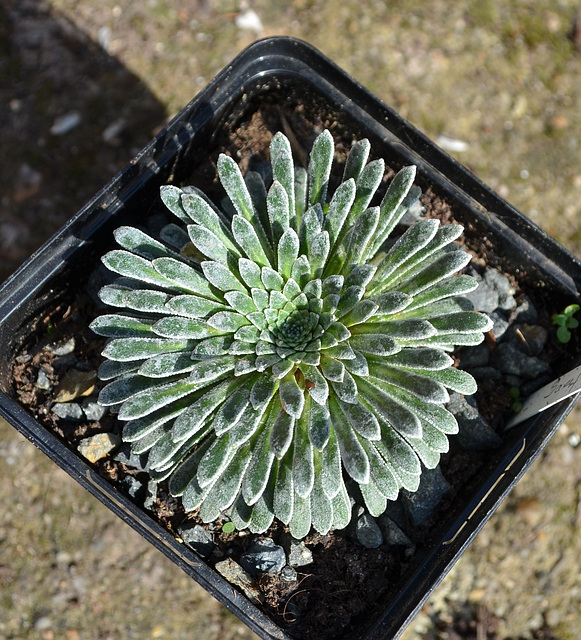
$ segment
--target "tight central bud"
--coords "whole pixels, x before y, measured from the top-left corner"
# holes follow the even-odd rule
[[[297,310],[284,320],[278,330],[278,336],[281,342],[286,346],[290,348],[295,348],[302,345],[312,337],[312,327],[310,326],[308,313]]]

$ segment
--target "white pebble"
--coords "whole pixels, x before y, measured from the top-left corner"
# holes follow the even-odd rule
[[[247,9],[236,16],[235,21],[236,26],[241,29],[246,30],[252,31],[258,34],[263,31],[263,25],[258,15],[252,9]]]
[[[437,137],[436,142],[439,146],[448,151],[457,152],[461,152],[466,151],[469,147],[468,143],[464,141],[457,139],[452,138],[442,134]]]
[[[54,122],[50,130],[50,133],[57,136],[64,135],[76,127],[81,123],[81,114],[77,111],[72,111],[57,118]]]

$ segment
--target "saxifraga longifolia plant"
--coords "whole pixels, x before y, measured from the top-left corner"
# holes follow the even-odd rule
[[[388,238],[404,214],[417,202],[420,190],[414,186],[415,166],[405,167],[392,180],[379,206],[369,206],[386,170],[382,159],[368,162],[370,146],[366,139],[355,143],[347,158],[341,183],[329,199],[327,192],[334,152],[333,138],[326,130],[314,142],[307,169],[294,166],[289,140],[279,132],[271,142],[272,183],[267,190],[261,175],[249,171],[244,179],[234,159],[221,154],[217,172],[228,198],[221,212],[198,188],[163,186],[160,198],[181,223],[165,226],[157,240],[132,227],[120,227],[114,235],[121,248],[103,256],[104,265],[121,277],[100,291],[101,301],[123,311],[98,317],[90,326],[108,339],[99,376],[109,382],[100,392],[100,403],[117,408],[125,439],[136,453],[148,452],[148,467],[154,480],[168,479],[171,494],[181,497],[186,511],[198,509],[202,521],[209,523],[227,514],[237,528],[263,533],[276,518],[289,526],[294,537],[304,538],[312,526],[321,533],[346,527],[352,514],[348,488],[356,483],[371,515],[379,516],[402,489],[417,490],[422,467],[434,468],[448,448],[447,436],[459,430],[455,418],[445,407],[449,390],[471,395],[477,388],[472,376],[453,367],[449,353],[458,345],[477,345],[491,326],[490,319],[474,310],[464,294],[477,287],[473,277],[458,274],[471,258],[454,243],[463,230],[458,224],[441,226],[436,219],[422,219],[393,241]]]

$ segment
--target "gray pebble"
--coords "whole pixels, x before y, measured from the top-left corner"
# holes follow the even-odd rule
[[[404,507],[413,525],[418,525],[425,521],[432,513],[443,497],[450,490],[450,485],[444,477],[439,466],[434,469],[427,469],[423,470],[420,480],[420,486],[416,492],[403,491],[402,495]]]
[[[533,356],[529,356],[525,354],[510,343],[501,342],[496,348],[494,354],[494,361],[497,368],[505,374],[518,376],[527,379],[533,379],[549,370],[549,365],[542,360]]]
[[[58,344],[50,345],[46,348],[55,355],[58,356],[65,356],[73,353],[75,349],[75,341],[74,337],[73,337],[63,344]]]
[[[503,337],[509,326],[509,323],[506,319],[501,313],[495,311],[488,314],[493,323],[492,333],[498,342]]]
[[[288,560],[289,565],[294,567],[307,565],[313,563],[312,551],[307,547],[304,542],[293,540],[290,545]]]
[[[518,305],[514,311],[510,315],[509,319],[511,323],[523,323],[535,324],[538,320],[538,313],[531,301],[526,295],[519,299]]]
[[[385,543],[391,546],[411,546],[412,544],[409,538],[397,524],[388,516],[384,513],[378,520],[378,524],[382,532]]]
[[[295,582],[298,580],[298,576],[296,570],[291,566],[286,565],[280,573],[280,580],[287,582]]]
[[[78,421],[84,419],[84,413],[81,407],[78,403],[70,402],[66,403],[54,403],[50,411],[62,419],[67,420],[74,420]]]
[[[114,460],[140,471],[145,471],[145,467],[147,463],[147,454],[135,454],[131,449],[131,445],[128,443],[123,443],[120,449],[115,453]]]
[[[245,553],[241,555],[239,560],[241,567],[251,575],[266,573],[273,575],[279,573],[286,564],[286,555],[282,547],[275,544],[273,540],[269,538],[254,542]]]
[[[499,295],[495,288],[482,279],[479,275],[472,273],[472,274],[479,282],[478,287],[473,291],[464,295],[473,303],[475,309],[485,313],[489,313],[497,309],[499,302]]]
[[[455,436],[455,440],[463,450],[483,451],[498,447],[502,444],[502,440],[498,435],[479,414],[475,401],[470,396],[469,398],[457,393],[450,393],[450,401],[447,405],[447,409],[456,417],[459,427],[459,433]]]
[[[37,380],[35,384],[36,387],[42,390],[49,390],[52,386],[50,381],[45,371],[41,368],[38,372]]]
[[[516,305],[516,301],[514,297],[515,290],[512,287],[508,278],[495,269],[487,268],[483,275],[483,279],[486,284],[496,291],[498,295],[498,301],[497,308],[504,310],[508,310],[513,309]]]
[[[407,517],[401,501],[398,500],[394,502],[388,501],[386,510],[382,516],[388,517],[396,523],[401,529],[405,529],[407,525]]]
[[[408,209],[402,218],[400,219],[399,224],[406,226],[410,226],[418,222],[421,218],[425,211],[425,207],[421,204],[419,200],[416,200]]]
[[[146,497],[144,501],[144,508],[148,510],[152,510],[156,504],[157,498],[158,484],[154,480],[150,480],[147,485],[147,493]]]
[[[503,338],[503,342],[508,342],[527,355],[538,356],[542,353],[548,338],[548,333],[546,329],[540,325],[522,324],[514,324],[509,329]]]
[[[84,400],[81,405],[83,411],[87,420],[90,421],[99,421],[106,414],[107,408],[99,404],[98,402],[89,400]]]
[[[358,518],[355,530],[356,539],[364,547],[372,549],[379,547],[383,542],[383,536],[380,528],[374,518],[370,514],[365,513]]]
[[[40,631],[50,630],[53,625],[53,622],[51,618],[47,616],[42,616],[35,621],[34,625],[34,629]]]
[[[133,499],[140,502],[142,501],[145,493],[145,488],[142,482],[138,481],[134,476],[128,475],[122,479],[120,483],[124,491]]]
[[[213,536],[211,532],[203,528],[201,525],[192,523],[186,523],[178,527],[178,533],[185,543],[197,553],[203,557],[209,557],[212,553],[214,545],[213,542]]]

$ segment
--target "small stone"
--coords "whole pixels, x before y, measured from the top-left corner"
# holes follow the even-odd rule
[[[475,310],[486,313],[489,313],[493,311],[498,307],[499,301],[499,295],[496,289],[488,283],[476,272],[471,272],[471,274],[475,279],[479,281],[478,287],[473,291],[466,294],[465,295],[474,305]]]
[[[68,552],[64,551],[60,551],[56,553],[55,560],[57,564],[63,565],[67,565],[73,562],[73,558]]]
[[[440,134],[436,139],[436,143],[443,149],[447,151],[454,152],[462,152],[467,151],[469,147],[468,143],[462,140],[456,139],[443,134]]]
[[[469,592],[467,597],[468,601],[472,604],[477,604],[483,600],[487,593],[486,589],[480,588],[475,588]]]
[[[538,313],[528,296],[524,295],[519,300],[518,305],[514,311],[510,315],[509,320],[511,323],[532,324],[536,324],[538,321]]]
[[[383,542],[383,536],[380,528],[374,518],[365,512],[357,521],[355,532],[356,538],[359,543],[366,548],[373,549],[379,547]]]
[[[425,212],[425,208],[418,199],[411,204],[411,205],[401,219],[400,218],[399,224],[408,227],[418,222],[422,217]]]
[[[378,524],[382,532],[385,543],[391,546],[411,546],[412,543],[408,537],[398,525],[388,516],[384,513],[378,520]]]
[[[113,459],[117,462],[119,462],[139,471],[146,471],[145,467],[147,463],[147,454],[135,454],[131,449],[131,445],[128,443],[123,443],[120,448],[115,454]]]
[[[80,405],[72,402],[65,403],[55,403],[51,408],[51,412],[53,413],[63,420],[74,420],[78,421],[84,419],[84,414]]]
[[[255,11],[247,8],[235,17],[235,23],[237,27],[243,30],[251,31],[258,35],[262,33],[263,29],[263,25],[261,19]]]
[[[451,393],[449,401],[445,407],[455,416],[459,426],[459,433],[454,437],[462,449],[476,451],[485,451],[502,445],[502,439],[498,435],[479,414],[475,401],[470,397],[468,398],[458,393]]]
[[[418,525],[425,521],[433,512],[443,497],[450,490],[450,485],[444,477],[439,466],[434,469],[427,469],[423,470],[420,480],[420,486],[416,492],[403,491],[402,494],[404,507],[413,525]]]
[[[573,434],[569,435],[568,441],[570,446],[574,448],[577,448],[581,443],[581,437],[580,435],[576,433],[571,433]]]
[[[90,421],[99,421],[106,414],[107,408],[101,405],[97,402],[88,400],[84,400],[81,404],[81,406],[87,420]]]
[[[402,530],[406,528],[407,524],[407,516],[402,504],[400,500],[394,502],[388,501],[386,510],[382,516],[388,517],[396,523]]]
[[[63,356],[68,355],[74,352],[75,346],[75,337],[71,337],[66,343],[50,345],[46,348],[56,356]]]
[[[502,342],[496,346],[494,354],[494,361],[498,369],[506,374],[518,376],[527,379],[533,379],[549,370],[549,365],[542,360],[533,356],[528,356],[514,346],[514,344]]]
[[[304,566],[312,563],[313,561],[312,551],[307,547],[304,542],[293,540],[291,542],[288,560],[289,565],[293,567]]]
[[[528,626],[531,631],[536,631],[542,628],[544,621],[542,613],[538,610],[535,614],[534,612],[532,616],[528,621]]]
[[[546,329],[540,325],[520,324],[513,324],[503,337],[503,341],[510,343],[527,355],[538,356],[542,353],[548,338],[548,333]]]
[[[286,563],[286,556],[284,550],[281,546],[275,544],[273,540],[269,538],[254,542],[245,553],[240,556],[240,564],[249,574],[254,575],[261,573],[267,573],[270,575],[274,575],[280,572]]]
[[[118,447],[121,442],[121,438],[117,435],[112,433],[100,433],[84,439],[78,444],[78,451],[90,462],[94,463],[107,456]]]
[[[561,620],[561,613],[556,609],[551,609],[545,613],[545,621],[548,626],[553,628],[560,624]]]
[[[65,374],[58,387],[58,391],[54,401],[59,402],[69,402],[77,398],[91,395],[94,391],[97,378],[95,371],[81,371],[74,369]]]
[[[298,576],[296,570],[291,566],[286,565],[280,573],[280,579],[285,582],[295,582],[298,580]]]
[[[214,547],[213,540],[213,536],[211,532],[203,528],[201,525],[192,523],[186,523],[178,527],[178,532],[183,541],[197,553],[203,557],[209,557],[212,553]]]
[[[50,381],[46,372],[42,368],[38,370],[37,380],[35,386],[42,390],[49,390],[52,386]]]
[[[108,26],[103,26],[98,29],[97,36],[97,40],[99,45],[108,53],[110,52],[111,48],[111,44],[113,37],[112,29]]]
[[[142,482],[138,481],[134,476],[128,475],[122,479],[120,483],[124,491],[134,500],[138,502],[142,502],[145,492],[145,488]]]
[[[510,325],[504,316],[500,313],[495,311],[488,314],[493,323],[492,333],[498,342],[504,335]]]
[[[483,275],[483,281],[498,293],[498,301],[497,308],[504,310],[509,310],[516,307],[516,301],[514,297],[515,290],[512,287],[508,278],[495,269],[487,268]]]
[[[259,590],[255,586],[251,577],[243,568],[232,559],[228,558],[215,564],[215,569],[228,581],[232,584],[239,587],[253,604],[261,604],[262,599],[262,595]]]
[[[144,501],[144,508],[148,510],[153,510],[157,502],[158,484],[154,480],[150,480],[147,485],[147,495]]]
[[[102,137],[103,141],[108,143],[112,143],[119,142],[119,137],[127,125],[126,119],[122,118],[118,118],[112,122],[103,130]]]
[[[46,630],[51,628],[52,626],[52,620],[48,616],[45,616],[38,618],[34,624],[34,628],[37,630]]]
[[[51,127],[49,132],[53,135],[58,136],[64,135],[79,125],[82,119],[80,111],[73,110],[68,113],[56,118]]]

